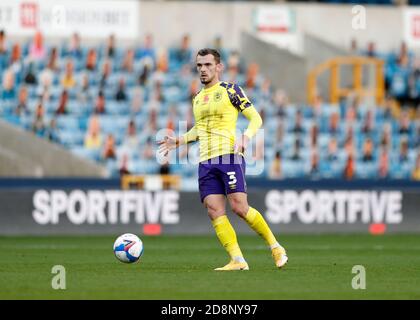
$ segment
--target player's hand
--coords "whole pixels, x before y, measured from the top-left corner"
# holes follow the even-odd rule
[[[169,151],[174,149],[177,148],[178,144],[178,142],[177,138],[169,136],[165,136],[163,140],[158,141],[157,144],[159,145],[158,152],[166,156],[168,155]]]
[[[249,139],[246,135],[242,135],[240,139],[237,141],[236,141],[234,150],[236,154],[237,153],[241,153],[244,154],[249,143]]]

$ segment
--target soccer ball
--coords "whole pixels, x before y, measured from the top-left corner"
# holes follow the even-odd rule
[[[119,261],[126,263],[132,263],[137,262],[142,255],[144,247],[142,241],[134,234],[127,233],[118,237],[114,243],[113,249],[116,257]]]

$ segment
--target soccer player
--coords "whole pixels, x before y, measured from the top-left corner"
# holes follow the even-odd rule
[[[219,76],[222,70],[222,66],[219,51],[212,49],[206,48],[198,51],[196,58],[196,65],[201,82],[204,86],[193,99],[193,112],[196,124],[186,133],[180,137],[165,136],[163,140],[159,141],[159,152],[166,156],[168,152],[182,145],[198,140],[200,153],[199,174],[199,188],[201,200],[207,210],[217,236],[231,258],[229,263],[223,267],[214,269],[223,271],[240,270],[249,270],[249,266],[244,258],[238,243],[236,234],[226,214],[225,208],[227,199],[233,212],[246,221],[251,228],[264,239],[271,250],[276,266],[281,269],[288,261],[285,249],[278,242],[261,214],[248,204],[246,190],[244,153],[250,140],[263,123],[259,114],[238,85],[220,81]],[[237,116],[241,112],[249,121],[248,127],[240,139],[236,141],[235,136]]]

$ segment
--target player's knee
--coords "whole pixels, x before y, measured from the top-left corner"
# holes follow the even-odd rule
[[[216,206],[207,204],[207,210],[208,216],[212,219],[214,219],[221,216],[225,214],[225,210],[219,206]]]
[[[242,218],[245,218],[248,211],[248,204],[246,203],[241,202],[237,201],[232,201],[231,206],[232,211],[236,214]]]

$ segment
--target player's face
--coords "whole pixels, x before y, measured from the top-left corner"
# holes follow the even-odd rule
[[[198,71],[201,83],[206,85],[214,82],[218,81],[219,72],[221,71],[221,64],[217,64],[213,55],[209,54],[205,56],[202,56],[198,55],[196,59],[197,71]]]

